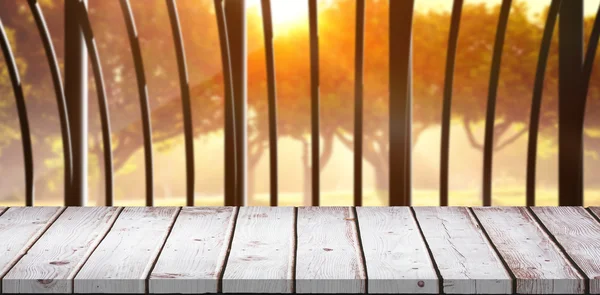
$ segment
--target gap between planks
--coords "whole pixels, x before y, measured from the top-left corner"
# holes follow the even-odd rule
[[[180,213],[149,277],[149,293],[215,293],[220,292],[219,284],[230,246],[238,211],[237,207],[184,207]],[[186,257],[185,261],[177,258],[182,256]],[[195,230],[199,228],[204,229],[201,231]]]
[[[239,211],[235,230],[222,280],[223,288],[223,293],[293,293],[294,269],[294,260],[296,244],[295,233],[295,209],[290,207],[241,207]]]
[[[3,292],[8,293],[72,293],[73,289],[74,278],[90,256],[108,233],[116,220],[122,208],[116,207],[68,207],[56,220],[20,260],[8,273],[3,280],[4,285]]]
[[[479,207],[470,209],[492,245],[502,260],[505,266],[510,272],[513,282],[513,293],[524,294],[584,294],[585,286],[584,278],[577,270],[556,244],[543,229],[541,224],[531,214],[525,207]]]
[[[365,293],[366,272],[361,246],[358,241],[356,217],[351,207],[300,207],[298,211],[298,221],[297,225],[298,239],[298,249],[296,255],[297,262],[296,269],[296,293]]]
[[[145,293],[148,294],[150,289],[150,277],[152,276],[153,270],[154,270],[167,243],[173,231],[175,225],[183,209],[179,207],[172,222],[167,231],[167,233],[161,246],[153,262],[151,262],[151,266],[146,277],[145,282]]]
[[[365,254],[363,242],[364,234],[360,232],[361,228],[359,217],[354,207],[345,207],[353,213],[351,217],[355,227],[357,247],[355,252],[358,256],[357,261],[361,264],[364,269],[362,292],[369,290],[368,285],[369,279],[367,275],[367,264],[365,260]],[[293,229],[291,235],[293,239],[293,254],[290,261],[292,266],[290,271],[292,283],[290,292],[296,291],[297,277],[296,273],[297,269],[296,263],[298,252],[298,210],[303,208],[294,207],[292,211],[293,217]],[[153,273],[174,229],[174,225],[180,220],[181,214],[181,207],[176,215],[155,259],[145,280],[146,289],[146,293],[153,293],[150,286]],[[235,216],[232,226],[232,232],[229,238],[225,257],[222,264],[221,271],[218,275],[218,285],[223,285],[223,277],[227,268],[230,257],[229,256],[234,239],[238,222],[238,207],[233,207],[235,212]],[[466,208],[473,216],[477,225],[481,227],[483,232],[486,236],[487,242],[494,250],[500,259],[507,273],[511,275],[512,284],[516,284],[516,280],[513,273],[487,232],[483,227],[477,215],[472,208]],[[22,252],[26,253],[48,230],[56,221],[65,210],[62,206],[41,230],[30,239],[28,244],[23,248]],[[435,257],[429,248],[428,241],[424,236],[420,221],[416,218],[413,207],[410,209],[412,217],[418,228],[421,236],[421,240],[425,243],[429,256],[433,256],[432,263],[440,284],[442,284],[442,279]],[[531,211],[535,219],[535,223],[542,228],[546,229],[546,233],[551,237],[564,255],[566,255],[576,268],[583,272],[579,266],[570,257],[565,249],[547,229],[543,222]],[[14,267],[23,256],[22,255],[12,263],[10,268],[0,275],[0,279],[3,279],[6,274]],[[586,210],[596,223],[600,222],[597,214],[600,210],[594,211]],[[117,216],[109,229],[98,244],[99,245],[110,231],[118,218],[118,213]],[[4,208],[0,207],[0,217],[8,212],[10,208]],[[81,269],[91,254],[86,257],[80,268]],[[217,292],[224,290],[220,289]]]
[[[151,269],[157,259],[169,233],[181,208],[177,207],[126,207],[123,211],[108,234],[92,254],[75,278],[74,287],[74,293],[146,293],[146,286]]]
[[[17,239],[17,243],[20,243],[19,252],[10,257],[9,254],[0,253],[0,293],[2,293],[3,284],[3,280],[6,275],[39,239],[66,209],[66,207],[13,207],[7,208],[0,214],[1,222],[5,222],[4,219],[13,220],[17,218],[25,219],[26,223],[21,223],[13,224],[13,228],[0,224],[0,229],[5,231],[0,232],[0,237],[3,233],[6,237],[1,237],[0,243],[7,241],[10,237],[6,235],[9,235]],[[45,221],[40,221],[40,218],[27,221],[32,216],[22,216],[31,211],[45,214]],[[30,231],[28,236],[11,235],[10,230],[14,230],[15,225],[22,235],[24,231]],[[11,252],[11,246],[15,245],[0,244],[0,252]],[[28,226],[31,228],[22,228]],[[42,226],[36,226],[42,224]]]
[[[600,294],[600,222],[598,218],[598,207],[591,207],[586,210],[582,207],[572,207],[564,206],[562,207],[534,207],[528,208],[532,213],[566,256],[577,269],[585,277],[585,293],[596,294]]]

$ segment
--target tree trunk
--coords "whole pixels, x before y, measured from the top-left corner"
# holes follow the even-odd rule
[[[303,198],[305,206],[312,206],[312,170],[310,154],[310,143],[307,139],[303,138],[299,139],[303,145],[302,161],[303,167]],[[326,166],[331,158],[333,151],[334,132],[326,132],[321,139],[323,143],[322,149],[322,153],[320,154],[319,171],[323,171]]]
[[[389,170],[387,166],[379,165],[375,165],[374,167],[375,187],[376,195],[379,201],[383,204],[388,203],[389,177]]]
[[[247,182],[248,180],[247,187],[247,195],[249,203],[255,201],[256,187],[255,180],[256,182],[256,175],[255,177],[256,172],[255,165],[249,166],[251,165],[248,165],[247,176]],[[264,204],[259,204],[262,205]]]
[[[105,196],[106,192],[104,188],[105,188],[105,181],[106,183],[105,174],[106,168],[104,165],[104,154],[102,148],[98,145],[100,141],[96,141],[89,145],[89,154],[93,155],[96,159],[98,174],[94,185],[91,177],[88,185],[93,187],[88,191],[91,196],[91,192],[95,192],[95,197],[94,195],[96,201],[95,206],[103,206],[107,205],[105,201]]]
[[[303,170],[303,206],[311,206],[311,186],[312,188],[311,181],[311,168],[309,162],[310,162],[309,153],[309,143],[307,139],[302,140],[303,148],[302,158]]]
[[[312,194],[312,190],[311,171],[310,166],[306,165],[304,165],[303,172],[304,170],[303,185],[303,205],[306,206],[311,206],[312,198],[311,199]]]
[[[248,200],[254,200],[256,192],[256,167],[262,157],[264,150],[261,139],[256,139],[249,142],[248,150],[247,173],[247,194]]]

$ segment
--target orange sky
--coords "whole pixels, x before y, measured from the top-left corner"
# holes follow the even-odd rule
[[[304,23],[308,14],[308,1],[294,0],[272,0],[273,20],[275,26],[281,29],[293,27],[299,23]],[[435,10],[442,10],[451,11],[454,0],[416,0],[416,10],[424,11],[432,9]],[[551,0],[520,0],[526,1],[530,8],[531,12],[531,16],[535,16],[541,12],[549,5]],[[587,15],[595,15],[600,4],[600,0],[584,0],[584,13]],[[465,4],[487,3],[489,5],[499,5],[502,0],[465,0]],[[255,11],[260,14],[260,0],[247,0],[247,7],[251,9],[256,9]],[[321,0],[319,4],[319,9],[325,9],[336,0]]]
[[[439,9],[450,10],[452,6],[453,0],[416,0],[417,9]],[[532,13],[537,13],[543,11],[543,9],[549,5],[550,0],[526,0],[532,11]],[[584,11],[586,15],[595,14],[600,3],[600,0],[584,0]],[[488,3],[491,5],[496,5],[500,3],[500,0],[465,0],[465,4],[472,3]]]

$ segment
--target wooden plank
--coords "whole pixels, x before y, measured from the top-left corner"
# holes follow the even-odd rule
[[[521,207],[480,207],[473,209],[481,224],[516,278],[516,291],[520,294],[582,294],[585,290],[585,281],[572,264],[549,237],[531,215],[527,208]]]
[[[352,208],[344,207],[298,207],[297,227],[296,286],[296,293],[365,293],[366,274],[357,232],[356,219]]]
[[[74,280],[74,293],[145,293],[146,285],[146,280],[174,222],[176,216],[180,209],[176,207],[128,207],[123,210],[113,227],[82,268]]]
[[[438,278],[428,252],[410,208],[406,207],[358,207],[356,208],[368,276],[368,293],[438,293],[439,285]]]
[[[596,218],[600,219],[600,207],[589,207],[589,208],[592,213]]]
[[[492,247],[489,243],[468,209],[461,207],[414,207],[415,213],[443,280],[443,292],[450,294],[511,294],[512,281],[510,276]]]
[[[149,293],[172,293],[191,294],[218,293],[218,281],[223,270],[227,253],[235,224],[236,215],[238,209],[234,207],[185,207],[181,211],[177,220],[153,271],[149,280]]]
[[[5,211],[0,217],[0,278],[3,278],[8,272],[28,250],[43,233],[56,219],[62,212],[64,208],[60,207],[12,207]]]
[[[223,293],[292,293],[293,289],[294,275],[295,237],[295,216],[293,207],[244,207],[240,209],[230,253],[223,278]]]
[[[121,209],[112,207],[69,207],[62,214],[3,279],[2,283],[3,293],[72,293],[72,280],[83,264],[108,231],[116,219]]]
[[[548,230],[560,244],[569,256],[579,267],[589,279],[589,290],[591,294],[600,294],[600,224],[583,207],[532,207],[532,210]]]

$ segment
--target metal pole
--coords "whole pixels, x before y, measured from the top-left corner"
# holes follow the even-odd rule
[[[214,0],[215,13],[218,27],[222,63],[224,86],[224,147],[224,163],[225,167],[224,188],[224,202],[225,206],[236,206],[236,160],[235,156],[236,152],[235,131],[235,110],[233,100],[233,88],[232,83],[230,53],[229,46],[229,42],[227,34],[227,26],[225,17],[223,0]]]
[[[354,140],[354,206],[363,206],[363,188],[362,184],[363,180],[363,124],[363,120],[364,64],[364,51],[365,19],[365,0],[360,0],[356,2],[355,55],[355,94]]]
[[[246,29],[245,0],[225,0],[225,11],[230,49],[231,64],[235,111],[235,125],[236,149],[235,153],[236,161],[236,176],[237,181],[235,198],[237,206],[242,206],[246,204],[247,193],[247,179],[246,175],[247,163],[247,124],[246,120],[247,104],[247,46]]]
[[[98,104],[98,108],[100,116],[103,149],[104,171],[105,196],[103,205],[108,206],[113,206],[114,198],[114,180],[113,159],[111,133],[110,115],[108,106],[107,95],[99,52],[96,43],[91,23],[88,15],[88,11],[85,4],[80,1],[78,13],[79,24],[82,29],[83,34],[86,45],[86,53],[89,55],[94,77],[97,94]]]
[[[270,206],[278,206],[278,156],[277,133],[277,96],[276,85],[275,66],[273,40],[273,28],[272,19],[271,0],[261,0],[262,9],[264,36],[267,74],[269,119],[269,143],[270,165]]]
[[[389,136],[390,145],[389,152],[389,169],[390,173],[389,192],[389,206],[410,206],[411,194],[411,150],[412,136],[411,132],[412,110],[412,25],[414,0],[406,1],[390,1],[390,23],[389,36],[390,40],[389,65],[389,75],[390,79]]]
[[[310,49],[311,105],[311,187],[312,191],[311,200],[311,206],[320,206],[320,111],[320,89],[319,85],[320,81],[319,51],[318,16],[318,5],[317,0],[309,0],[309,21]]]
[[[87,0],[65,0],[65,73],[65,95],[67,103],[67,108],[72,139],[73,166],[72,173],[72,184],[70,192],[65,194],[65,206],[85,206],[87,199],[87,172],[88,160],[87,156],[88,146],[88,108],[87,55],[83,35],[78,23],[77,16],[78,3],[82,1],[87,4]]]
[[[584,100],[580,89],[582,78],[583,48],[583,0],[570,0],[568,5],[561,5],[559,23],[559,206],[583,206],[583,123],[581,119],[583,115]]]

